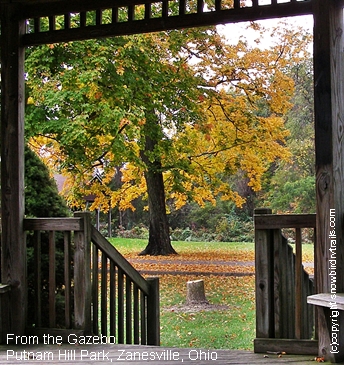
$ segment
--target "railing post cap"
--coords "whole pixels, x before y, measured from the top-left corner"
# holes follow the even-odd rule
[[[268,214],[272,214],[272,209],[268,208],[256,208],[255,210],[254,208],[254,213],[255,215]]]

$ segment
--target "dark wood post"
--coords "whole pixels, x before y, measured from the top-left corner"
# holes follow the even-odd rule
[[[272,234],[271,230],[265,229],[259,229],[255,228],[255,246],[256,296],[256,338],[273,338],[275,334],[274,325],[273,289],[273,261]],[[255,215],[264,215],[272,213],[271,209],[265,208],[259,208],[254,211]]]
[[[20,43],[21,36],[25,31],[25,22],[18,19],[21,4],[5,0],[0,3],[1,31],[0,43],[1,51],[1,186],[2,241],[1,254],[1,282],[11,284],[12,289],[8,296],[7,306],[8,310],[8,316],[4,316],[3,323],[5,332],[23,336],[26,323],[27,294],[26,273],[26,249],[23,225],[24,211],[24,49]]]
[[[153,278],[147,278],[147,280],[150,285],[150,291],[149,295],[147,299],[147,345],[153,345],[160,346],[160,313],[159,284],[159,280],[158,276]]]
[[[74,214],[74,216],[83,218],[83,231],[75,232],[74,237],[75,246],[74,257],[74,298],[75,328],[78,329],[84,330],[86,334],[90,334],[92,330],[91,315],[91,296],[92,292],[91,275],[91,221],[89,212],[79,212]]]
[[[344,95],[343,18],[343,1],[323,0],[314,0],[314,78],[316,161],[317,226],[316,230],[317,236],[315,253],[316,259],[315,273],[316,283],[316,292],[321,293],[331,293],[331,286],[330,265],[336,271],[336,292],[344,292],[344,244],[343,240],[344,196]],[[331,346],[332,334],[329,308],[318,307],[318,317],[319,355],[333,362],[340,362],[344,359],[334,352]],[[344,328],[343,311],[339,319],[338,345],[337,350],[343,353],[344,349]],[[330,252],[331,245],[334,250]]]

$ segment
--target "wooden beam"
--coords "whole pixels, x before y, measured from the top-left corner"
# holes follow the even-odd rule
[[[1,208],[2,212],[1,257],[1,283],[10,284],[12,288],[8,296],[8,315],[2,320],[7,320],[7,323],[2,322],[3,327],[6,327],[5,332],[23,336],[25,330],[27,301],[26,266],[26,249],[23,225],[24,211],[24,49],[20,44],[20,37],[25,31],[25,24],[24,20],[18,20],[17,15],[20,11],[20,4],[16,3],[0,4],[1,34],[0,40],[1,56],[1,152],[1,195],[2,201]]]
[[[67,13],[75,13],[91,11],[99,9],[110,9],[114,7],[127,7],[131,5],[140,5],[154,3],[154,0],[97,0],[96,2],[93,0],[72,0],[68,1],[62,0],[41,0],[37,1],[33,0],[19,2],[21,6],[20,16],[26,19],[30,18],[50,16],[51,15],[63,15]],[[297,15],[293,12],[298,11],[302,12],[304,8],[311,9],[312,3],[313,0],[303,0],[303,1],[280,3],[276,3],[272,5],[266,5],[254,6],[253,12],[257,13],[257,9],[259,9],[257,16],[260,12],[264,13],[273,7],[280,17],[286,16],[290,13]],[[238,6],[240,3],[236,0],[234,8],[250,11],[253,7]]]
[[[343,24],[343,16],[342,1],[324,0],[315,0],[314,5],[314,84],[315,118],[316,175],[317,215],[317,236],[315,254],[315,265],[316,293],[331,293],[331,276],[329,275],[331,267],[335,272],[337,277],[335,291],[344,293],[344,283],[342,279],[344,275],[344,229],[343,225],[344,211],[344,192],[343,188],[344,180],[344,85]],[[318,306],[319,346],[319,355],[333,362],[339,362],[344,360],[344,320],[342,311],[338,319],[340,331],[336,334],[339,344],[338,349],[343,355],[335,353],[330,345],[333,341],[329,309]]]
[[[275,352],[286,352],[287,354],[310,355],[314,356],[317,350],[318,345],[318,341],[314,340],[310,340],[304,339],[305,340],[289,339],[265,338],[255,338],[254,341],[254,352],[260,353]],[[268,364],[268,361],[264,362]],[[279,363],[276,360],[275,363]]]
[[[26,46],[42,44],[47,44],[72,41],[115,36],[128,35],[161,31],[173,29],[181,29],[189,27],[211,26],[221,24],[277,18],[290,16],[305,15],[312,14],[312,2],[307,0],[294,3],[280,3],[274,6],[265,6],[241,8],[226,9],[219,11],[205,12],[166,17],[154,18],[147,18],[140,20],[130,21],[68,29],[63,29],[47,32],[31,33],[27,34],[22,37],[22,44]],[[38,12],[39,7],[33,7],[30,4],[30,11],[27,9],[27,15],[35,13],[45,16],[57,13],[51,9],[47,8],[45,12],[41,11]],[[59,12],[67,7],[64,5]]]

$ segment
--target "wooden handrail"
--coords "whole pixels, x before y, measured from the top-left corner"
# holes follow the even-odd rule
[[[129,262],[124,258],[114,246],[108,244],[108,242],[101,234],[98,230],[93,227],[91,229],[91,240],[96,246],[98,248],[107,255],[110,260],[114,261],[119,268],[129,277],[130,277],[146,295],[149,295],[150,291],[150,287],[146,280],[145,280],[137,270],[133,268]]]
[[[287,214],[283,215],[269,214],[258,214],[254,216],[255,229],[270,229],[293,228],[316,228],[316,214]]]
[[[82,218],[68,218],[24,218],[24,230],[43,231],[83,231],[83,222]]]

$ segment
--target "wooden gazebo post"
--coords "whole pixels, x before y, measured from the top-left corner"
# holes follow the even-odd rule
[[[1,249],[1,283],[10,284],[12,290],[5,297],[8,302],[3,306],[6,312],[2,319],[2,333],[12,333],[18,335],[23,335],[25,330],[27,301],[26,296],[27,289],[26,285],[26,249],[23,225],[24,211],[24,48],[20,43],[20,39],[25,30],[25,20],[18,20],[21,4],[6,0],[0,0],[1,34],[1,151],[1,214],[2,218]]]
[[[336,291],[344,294],[344,241],[343,237],[344,201],[344,59],[343,55],[344,51],[343,0],[315,0],[314,5],[314,68],[315,122],[316,168],[317,222],[316,266],[315,270],[316,284],[316,293],[331,293],[330,264],[333,269],[334,260],[330,263],[331,256],[335,252],[336,266]],[[331,325],[329,308],[318,307],[318,319],[319,355],[333,362],[343,361],[344,359],[335,353],[331,353]],[[338,340],[339,348],[343,355],[344,345],[344,324],[343,311],[340,312]],[[336,251],[330,250],[333,230],[335,229]],[[335,215],[335,224],[332,216]]]

